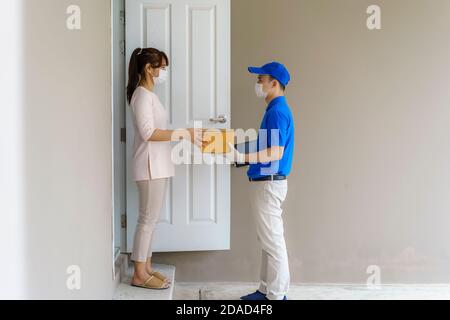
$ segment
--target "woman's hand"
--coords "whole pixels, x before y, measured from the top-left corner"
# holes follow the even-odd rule
[[[191,142],[192,143],[200,148],[201,148],[205,147],[208,143],[208,142],[203,140],[203,136],[205,129],[191,128],[190,128],[186,130],[188,130],[190,136],[188,137]]]

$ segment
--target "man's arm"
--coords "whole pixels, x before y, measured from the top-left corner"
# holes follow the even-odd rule
[[[230,143],[229,146],[231,150],[226,156],[230,161],[234,163],[236,167],[242,167],[250,165],[248,164],[264,163],[268,163],[281,160],[283,157],[285,148],[283,147],[275,146],[258,152],[245,154],[238,151],[234,145]]]
[[[230,144],[230,148],[232,148],[232,155],[236,159],[235,162],[237,162],[236,166],[245,166],[249,164],[257,164],[259,163],[264,164],[281,160],[284,155],[286,140],[286,132],[290,121],[283,115],[275,111],[267,115],[266,120],[266,129],[264,129],[259,133],[266,136],[261,140],[265,142],[266,149],[255,152],[246,151],[245,153],[240,153],[237,148]]]
[[[277,146],[273,146],[273,147],[254,153],[245,154],[244,157],[246,163],[254,164],[259,163],[267,163],[281,160],[283,157],[285,148],[283,147]]]

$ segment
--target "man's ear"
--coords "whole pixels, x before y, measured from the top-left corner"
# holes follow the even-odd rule
[[[272,84],[272,88],[276,88],[278,84],[278,80],[274,79],[273,78]]]

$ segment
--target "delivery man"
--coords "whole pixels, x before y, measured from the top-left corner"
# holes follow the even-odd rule
[[[285,96],[285,91],[291,77],[285,66],[277,62],[273,62],[260,67],[249,67],[249,72],[257,75],[257,82],[255,86],[255,93],[260,98],[265,99],[267,106],[258,137],[256,153],[246,154],[238,152],[234,145],[230,144],[231,151],[225,156],[231,162],[251,164],[247,174],[250,182],[250,197],[251,207],[254,214],[257,230],[257,236],[262,249],[260,284],[259,290],[240,299],[245,300],[287,300],[290,283],[290,276],[287,250],[284,235],[284,228],[282,216],[282,205],[286,198],[288,190],[287,178],[291,171],[294,149],[294,120]]]

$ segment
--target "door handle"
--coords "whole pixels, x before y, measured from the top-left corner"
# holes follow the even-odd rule
[[[219,117],[217,118],[209,118],[210,122],[215,123],[219,123],[223,124],[227,123],[228,119],[227,119],[226,115],[219,115]]]

